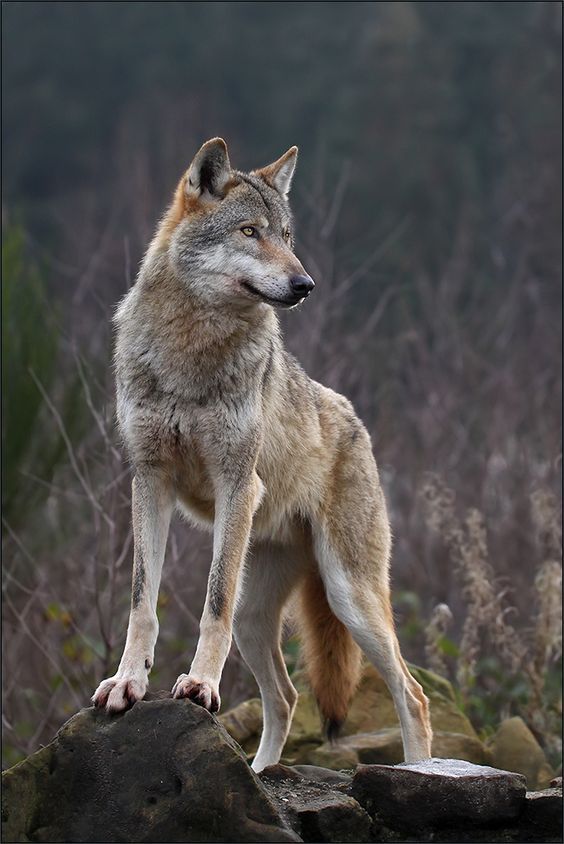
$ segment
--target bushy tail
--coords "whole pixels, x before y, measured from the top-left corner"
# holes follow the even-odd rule
[[[321,577],[317,571],[312,570],[305,579],[301,592],[300,623],[303,655],[309,680],[323,719],[325,732],[330,741],[335,739],[346,717],[351,700],[360,679],[361,652],[346,628],[331,611]]]

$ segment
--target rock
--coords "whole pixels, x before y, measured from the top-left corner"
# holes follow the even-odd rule
[[[403,748],[400,728],[396,727],[369,733],[362,733],[343,737],[333,744],[326,743],[316,748],[307,750],[300,758],[308,762],[336,769],[355,767],[358,762],[365,764],[398,764],[403,762]],[[439,758],[454,758],[480,764],[485,764],[491,762],[491,753],[479,739],[468,735],[438,731],[433,734],[433,756]]]
[[[260,698],[254,698],[242,703],[226,713],[219,716],[218,720],[225,728],[230,735],[242,746],[249,738],[253,737],[260,738],[260,734],[262,730],[263,719],[262,714],[262,706]]]
[[[51,744],[41,749],[20,763],[2,773],[2,840],[12,842],[29,841],[28,837],[33,831],[30,823],[37,800],[37,796],[50,776],[53,756],[53,749]]]
[[[369,841],[372,822],[369,816],[356,800],[344,792],[350,785],[351,777],[313,766],[302,766],[300,771],[280,765],[276,765],[264,769],[259,776],[272,795],[274,800],[281,806],[288,822],[304,841],[313,842],[362,842]]]
[[[452,702],[456,702],[453,686],[447,679],[427,669],[408,663],[409,670],[412,675],[421,685],[424,689],[427,695],[434,694],[439,694]]]
[[[336,756],[349,754],[356,759],[356,764],[396,764],[403,761],[403,748],[400,727],[386,729],[375,732],[355,734],[341,738],[332,745],[328,743],[321,745],[317,751],[319,755],[327,753],[333,748]]]
[[[554,774],[547,761],[544,753],[531,731],[520,717],[513,717],[503,721],[494,736],[491,744],[492,758],[492,765],[502,769],[523,774],[526,778],[529,791],[548,786]]]
[[[304,779],[303,775],[295,768],[282,764],[276,764],[264,768],[258,775],[261,780],[266,780],[272,783],[285,783],[298,782]]]
[[[305,842],[369,842],[372,823],[371,818],[358,802],[348,795],[332,791],[315,798],[306,800],[295,799],[293,806],[299,820],[299,826],[297,830]]]
[[[563,811],[562,788],[550,788],[535,792],[527,792],[522,822],[528,834],[527,840],[548,841],[562,841],[563,825],[562,819]]]
[[[313,765],[303,765],[289,766],[281,764],[265,767],[259,774],[259,778],[270,783],[284,783],[288,785],[292,783],[307,781],[332,787],[347,787],[352,782],[352,774]]]
[[[142,842],[297,841],[301,839],[288,826],[266,789],[249,767],[240,749],[212,715],[187,700],[139,701],[129,712],[111,718],[93,709],[82,710],[62,727],[52,744],[3,773],[3,841]]]
[[[358,764],[359,758],[357,754],[353,749],[341,746],[340,744],[331,745],[329,742],[324,744],[312,747],[308,745],[299,752],[293,764],[306,764],[329,769],[335,771],[355,769]]]
[[[479,765],[491,765],[492,757],[490,750],[477,736],[448,732],[436,731],[433,737],[432,748],[433,756],[438,758],[449,759],[457,759],[467,761]]]
[[[297,754],[307,746],[313,748],[319,745],[322,741],[319,711],[312,695],[308,691],[300,694],[292,722],[291,729],[283,751],[283,758],[291,764],[297,758]],[[254,756],[258,747],[262,730],[262,704],[260,698],[254,698],[242,703],[218,717],[219,722],[225,727],[228,732],[241,746],[250,757]]]
[[[549,786],[551,788],[558,788],[562,789],[562,778],[563,777],[559,776],[551,780]]]
[[[362,678],[350,708],[349,714],[343,728],[343,735],[348,735],[367,732],[373,732],[388,728],[399,727],[399,721],[389,692],[385,683],[372,665],[365,665]],[[477,739],[477,734],[466,716],[460,711],[455,702],[451,684],[446,680],[428,671],[410,666],[411,670],[421,684],[429,698],[432,727],[436,731],[457,733],[471,736]]]
[[[82,711],[63,726],[51,744],[3,774],[3,840],[9,842],[29,841],[250,842],[365,842],[372,841],[465,842],[475,844],[498,842],[558,842],[562,840],[562,789],[554,788],[526,794],[524,776],[456,760],[434,759],[411,765],[360,765],[353,776],[312,765],[270,766],[257,777],[247,765],[241,750],[213,716],[188,701],[165,700],[139,702],[128,713],[111,718],[92,709]],[[343,739],[353,754],[376,752],[378,739],[399,741],[399,729]]]
[[[377,765],[360,765],[352,781],[351,794],[377,822],[383,822],[389,826],[418,832],[424,827],[464,827],[469,824],[499,824],[517,819],[524,803],[526,790],[524,776],[457,760],[432,759],[422,762],[395,766]]]
[[[298,773],[307,780],[320,783],[325,783],[333,787],[342,787],[349,786],[352,781],[352,775],[341,770],[337,771],[313,765],[304,764],[294,766],[293,770]]]
[[[264,770],[260,775],[278,803],[283,806],[288,822],[305,841],[369,841],[465,842],[469,844],[493,844],[497,842],[562,842],[562,789],[526,793],[523,776],[464,763],[459,760],[434,760],[416,765],[382,766],[365,766],[358,770],[368,772],[367,778],[356,775],[353,781],[350,775],[307,765],[291,767],[278,765]],[[371,828],[357,808],[362,802],[372,817]],[[427,783],[412,779],[414,773],[426,774]],[[351,793],[356,802],[341,799]],[[395,783],[395,790],[390,785],[390,775]],[[382,767],[387,771],[383,780],[381,773]]]

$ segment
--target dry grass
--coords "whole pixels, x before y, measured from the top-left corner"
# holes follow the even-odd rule
[[[562,748],[560,736],[561,697],[549,702],[547,683],[550,673],[562,655],[562,587],[561,528],[555,496],[546,490],[536,490],[530,497],[532,519],[538,530],[540,561],[529,560],[534,576],[530,614],[519,630],[508,619],[516,614],[511,589],[500,582],[488,558],[487,533],[483,515],[475,509],[468,509],[462,518],[458,515],[455,495],[437,476],[429,476],[422,490],[427,510],[429,528],[439,535],[449,549],[451,562],[460,581],[465,608],[461,623],[456,666],[456,679],[464,702],[468,702],[479,678],[480,659],[494,655],[506,674],[525,677],[527,692],[522,700],[507,701],[508,707],[503,716],[519,710],[541,739],[554,758],[561,756]],[[438,644],[453,616],[448,607],[441,605],[433,613],[427,627],[427,652],[430,665],[447,677],[449,671]],[[552,559],[543,559],[544,553],[552,555]]]
[[[482,514],[477,509],[469,509],[462,522],[457,518],[454,505],[455,499],[453,491],[446,488],[437,477],[430,476],[422,489],[429,512],[429,526],[440,534],[448,545],[453,563],[461,584],[461,593],[466,603],[466,611],[461,633],[457,672],[457,682],[463,694],[467,694],[473,684],[476,673],[477,662],[483,639],[487,638],[491,648],[498,653],[507,670],[514,673],[522,668],[526,654],[526,647],[508,618],[514,611],[514,607],[508,602],[508,591],[497,581],[488,557],[486,530]]]

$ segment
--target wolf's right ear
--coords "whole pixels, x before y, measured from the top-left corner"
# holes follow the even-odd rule
[[[186,174],[185,190],[188,197],[193,198],[208,197],[219,198],[223,197],[225,187],[232,177],[231,167],[225,141],[221,138],[213,138],[204,143],[194,158]]]
[[[260,177],[279,192],[285,199],[288,195],[297,161],[297,156],[298,150],[297,146],[293,146],[276,161],[269,165],[253,172]]]

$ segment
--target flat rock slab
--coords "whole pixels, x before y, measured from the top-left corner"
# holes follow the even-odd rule
[[[350,793],[378,822],[413,830],[429,827],[500,824],[515,820],[524,808],[526,789],[525,778],[521,775],[463,761],[432,758],[418,763],[393,766],[383,765],[360,765],[354,777]]]
[[[3,773],[2,829],[4,841],[71,842],[300,842],[299,836],[290,829],[266,789],[248,765],[241,750],[214,717],[188,700],[141,701],[125,714],[112,717],[92,709],[83,710],[65,724],[50,745]]]

